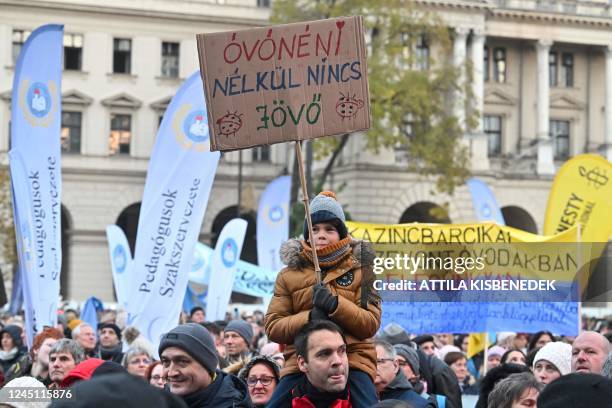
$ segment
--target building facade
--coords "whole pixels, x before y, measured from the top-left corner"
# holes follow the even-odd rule
[[[30,30],[51,22],[65,25],[62,130],[62,166],[63,178],[62,213],[63,245],[62,294],[77,301],[93,295],[110,302],[114,298],[105,232],[106,225],[117,224],[133,237],[149,158],[162,115],[181,82],[198,68],[195,34],[268,25],[269,1],[259,0],[143,0],[130,1],[56,0],[37,1],[0,0],[0,150],[5,162],[9,144],[10,101],[15,59]],[[541,233],[548,193],[555,171],[568,157],[587,152],[601,153],[612,161],[612,41],[609,36],[612,20],[606,2],[590,1],[501,0],[489,2],[450,0],[421,0],[419,5],[441,16],[454,34],[453,63],[473,71],[474,106],[456,106],[456,115],[461,119],[469,108],[483,113],[476,129],[465,129],[465,143],[470,149],[473,174],[491,184],[509,225]],[[448,202],[448,215],[439,221],[459,223],[474,221],[474,213],[466,187],[459,188],[453,198],[434,193],[432,181],[406,171],[404,151],[389,149],[376,154],[365,151],[363,135],[353,135],[348,142],[327,184],[331,189],[344,185],[340,197],[356,220],[385,223],[433,221],[430,210]],[[291,168],[292,146],[285,144],[223,154],[201,231],[201,242],[212,243],[225,222],[237,215],[239,196],[242,214],[251,222],[243,258],[254,262],[254,217],[258,198],[269,181]],[[324,164],[316,163],[315,172]]]

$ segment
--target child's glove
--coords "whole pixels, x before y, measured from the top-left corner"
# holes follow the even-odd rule
[[[311,311],[309,316],[309,320],[311,321],[318,320],[330,320],[328,314],[323,311],[317,307],[314,307]]]
[[[324,312],[328,314],[332,314],[336,309],[338,305],[338,301],[337,296],[333,296],[329,289],[320,282],[313,287],[313,304],[315,308],[320,308]]]

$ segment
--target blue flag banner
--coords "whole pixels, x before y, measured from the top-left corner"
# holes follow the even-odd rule
[[[96,332],[97,330],[98,322],[98,318],[97,313],[103,311],[104,307],[102,301],[95,297],[91,296],[86,301],[80,314],[80,319],[84,322],[88,323]]]
[[[196,72],[187,79],[173,98],[165,113],[157,135],[147,174],[140,214],[131,280],[131,293],[128,303],[128,324],[135,325],[147,339],[157,346],[161,335],[175,327],[178,322],[186,288],[194,249],[201,227],[220,156],[220,152],[210,152],[208,119],[200,74]]]
[[[281,176],[272,181],[265,189],[260,199],[257,216],[257,246],[258,264],[263,268],[278,272],[283,266],[281,262],[279,253],[281,244],[288,240],[289,226],[289,208],[291,181],[291,176]]]
[[[455,303],[447,302],[384,302],[383,307],[381,328],[392,322],[399,324],[409,332],[418,334],[429,333],[461,333],[495,331],[537,332],[544,327],[554,333],[571,336],[578,335],[579,320],[578,305],[574,302],[544,302],[540,303],[526,302],[490,302],[484,308],[482,303],[473,302],[467,303],[459,302]]]
[[[115,291],[119,307],[124,310],[128,310],[128,302],[130,294],[129,288],[130,282],[129,280],[132,272],[133,262],[132,256],[128,241],[123,230],[116,225],[110,225],[106,227],[106,232],[109,248],[110,261]]]
[[[267,269],[258,266],[242,260],[238,260],[236,267],[236,272],[233,284],[232,291],[257,297],[272,297],[277,272]],[[211,258],[213,253],[213,249],[201,243],[197,243],[191,270],[189,277],[190,285],[189,290],[200,302],[204,303],[211,273]]]
[[[45,25],[33,31],[23,46],[16,64],[12,92],[11,131],[11,149],[9,153],[15,222],[20,272],[22,276],[26,316],[26,338],[30,346],[34,335],[46,326],[55,326],[57,319],[57,305],[59,298],[61,263],[61,174],[60,151],[61,107],[61,82],[63,47],[63,25]]]
[[[467,181],[467,185],[471,195],[476,216],[477,221],[493,221],[500,225],[505,225],[503,215],[494,195],[487,183],[479,179],[472,178]]]
[[[237,218],[230,221],[225,225],[220,234],[212,256],[212,271],[209,282],[208,294],[206,308],[206,316],[208,320],[212,321],[225,319],[225,313],[228,306],[239,259],[240,257],[248,223],[242,219]]]

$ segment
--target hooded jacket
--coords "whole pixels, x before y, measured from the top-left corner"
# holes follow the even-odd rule
[[[428,406],[428,401],[420,396],[413,388],[406,376],[404,374],[402,370],[399,370],[396,376],[391,383],[389,383],[385,389],[380,393],[380,401],[391,399],[405,401],[409,403],[414,408],[424,408]]]
[[[350,254],[333,267],[325,272],[322,282],[333,294],[338,296],[338,308],[328,317],[344,330],[347,343],[347,351],[350,368],[366,372],[374,381],[376,374],[376,354],[372,339],[380,327],[381,317],[380,299],[372,285],[374,278],[371,267],[366,267],[361,265],[371,266],[375,255],[369,243],[353,240],[350,244]],[[296,239],[290,239],[281,246],[281,259],[287,266],[277,276],[273,297],[269,305],[265,320],[266,334],[271,341],[287,345],[284,351],[286,363],[280,376],[299,372],[293,341],[298,332],[309,320],[309,314],[312,309],[313,287],[317,282],[313,264],[303,253],[303,242]]]
[[[215,379],[208,387],[196,392],[182,397],[189,408],[200,408],[209,407],[230,408],[234,407],[247,408],[253,407],[246,384],[237,377],[217,370]]]

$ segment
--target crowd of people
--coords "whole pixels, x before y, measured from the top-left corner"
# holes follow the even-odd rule
[[[455,408],[475,406],[479,408],[554,407],[599,407],[612,400],[612,357],[611,348],[612,322],[604,321],[581,332],[576,338],[560,337],[547,331],[535,333],[497,333],[495,343],[476,353],[469,353],[469,336],[465,334],[438,333],[413,335],[394,322],[381,328],[382,301],[372,286],[371,263],[374,256],[367,242],[354,241],[347,232],[344,213],[332,192],[324,192],[313,199],[310,208],[313,225],[311,240],[305,226],[304,239],[290,239],[281,249],[282,260],[287,266],[278,274],[273,297],[267,310],[220,321],[207,321],[204,309],[198,306],[182,316],[179,324],[161,337],[156,348],[133,327],[124,327],[124,312],[106,311],[99,314],[97,328],[81,320],[77,311],[70,309],[60,312],[57,327],[46,328],[35,336],[31,349],[24,348],[22,319],[18,316],[5,316],[2,320],[0,362],[4,387],[27,387],[54,390],[72,390],[74,399],[50,401],[53,407],[267,407],[316,408],[405,407]],[[316,249],[321,269],[320,282],[314,267],[312,248]],[[35,401],[29,406],[48,406],[45,402]]]

